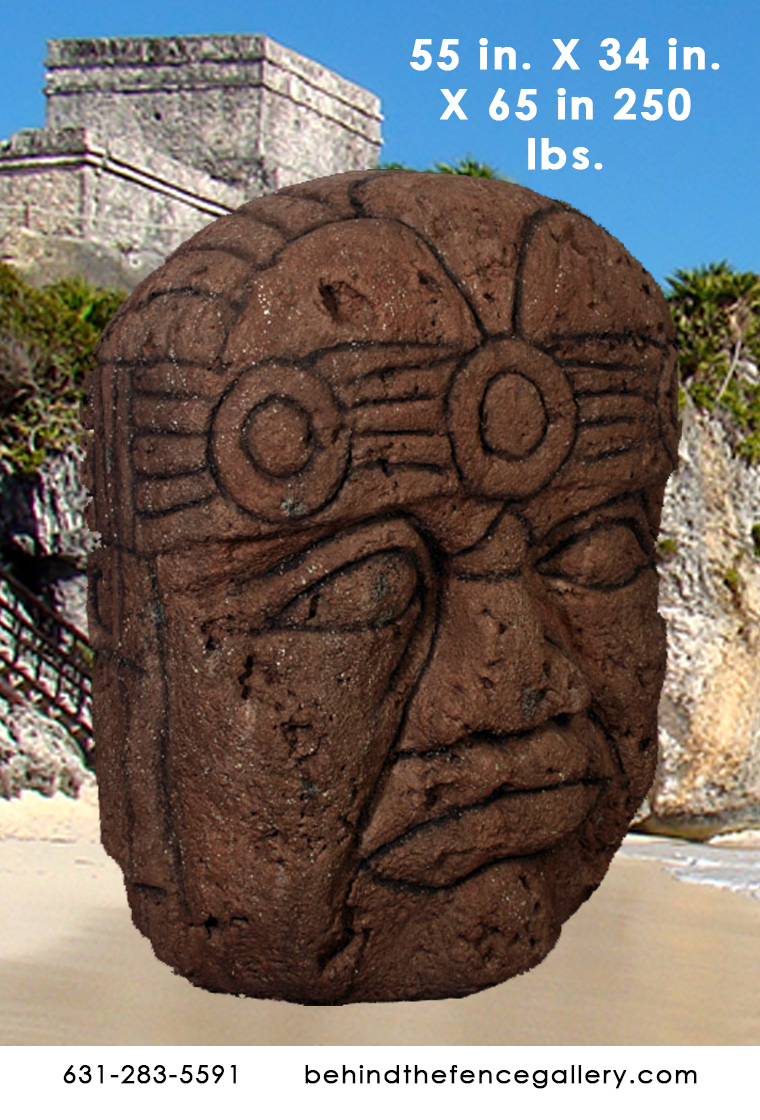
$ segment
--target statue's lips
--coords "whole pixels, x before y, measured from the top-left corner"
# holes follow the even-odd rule
[[[373,872],[385,878],[431,887],[448,886],[490,862],[504,858],[532,854],[552,848],[575,830],[590,812],[604,784],[617,772],[603,735],[586,716],[572,716],[564,726],[553,720],[530,733],[503,738],[473,737],[444,750],[397,757],[362,839],[362,853]]]

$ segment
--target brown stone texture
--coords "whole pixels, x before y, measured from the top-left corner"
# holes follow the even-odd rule
[[[652,780],[665,649],[653,555],[664,486],[674,463],[677,437],[674,335],[665,301],[653,280],[613,237],[569,207],[512,184],[464,177],[388,171],[338,175],[257,200],[199,232],[135,291],[104,334],[90,392],[92,521],[102,540],[90,563],[91,625],[96,644],[95,723],[104,844],[123,869],[135,923],[151,940],[157,955],[196,984],[218,991],[314,1004],[464,996],[532,967],[554,946],[562,924],[595,889]]]

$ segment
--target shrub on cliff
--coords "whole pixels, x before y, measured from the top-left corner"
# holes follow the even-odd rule
[[[750,272],[735,272],[725,261],[694,269],[680,270],[667,280],[671,290],[667,293],[676,326],[682,390],[698,407],[721,411],[733,420],[737,433],[736,450],[752,462],[760,462],[760,275]]]
[[[103,328],[125,297],[125,293],[98,289],[79,277],[67,278],[38,289],[29,285],[9,266],[0,263],[0,456],[22,470],[30,470],[40,465],[49,452],[63,448],[75,440],[79,425],[79,408],[82,400],[84,372]]]

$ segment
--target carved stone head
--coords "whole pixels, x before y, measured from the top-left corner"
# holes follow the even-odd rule
[[[670,312],[654,281],[614,238],[573,209],[511,184],[464,177],[389,171],[334,176],[256,200],[198,233],[133,293],[104,335],[91,391],[93,521],[102,545],[91,557],[91,630],[96,645],[95,728],[104,845],[124,871],[133,917],[161,959],[206,989],[311,1003],[437,998],[469,994],[532,967],[554,946],[562,924],[597,887],[653,777],[665,644],[657,597],[654,545],[664,487],[676,455],[676,368]]]

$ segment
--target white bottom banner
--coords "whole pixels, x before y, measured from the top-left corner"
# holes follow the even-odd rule
[[[86,1117],[156,1116],[181,1112],[183,1119],[231,1112],[241,1117],[269,1116],[274,1108],[278,1118],[303,1115],[311,1120],[355,1114],[363,1120],[415,1117],[429,1108],[438,1117],[461,1116],[464,1108],[488,1109],[488,1116],[506,1116],[515,1112],[542,1120],[564,1111],[591,1117],[640,1118],[644,1109],[711,1120],[732,1105],[743,1106],[755,1096],[757,1047],[472,1047],[316,1046],[294,1047],[114,1047],[6,1047],[0,1054],[0,1070],[6,1103],[28,1099],[27,1114]]]

